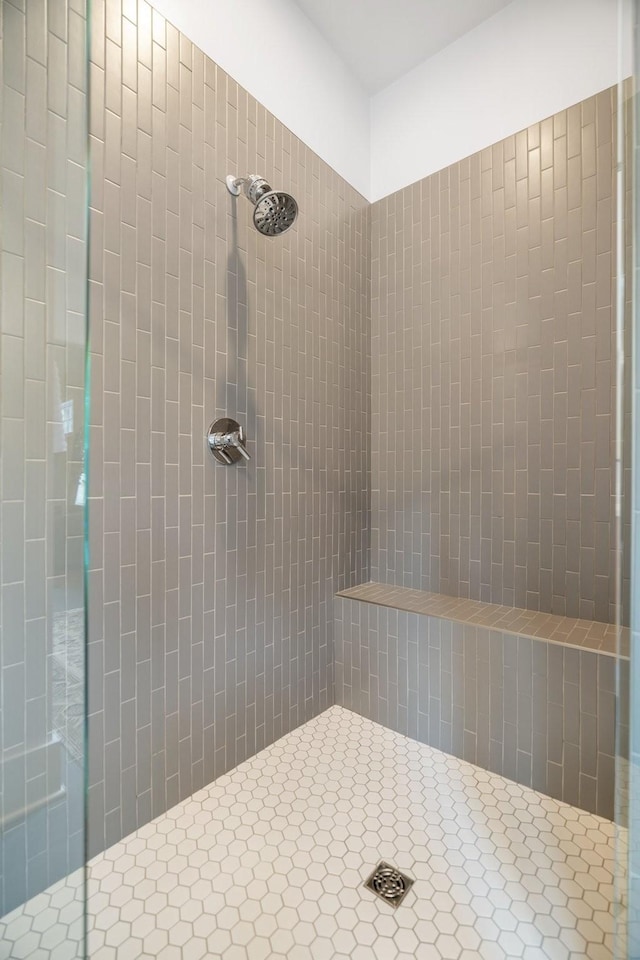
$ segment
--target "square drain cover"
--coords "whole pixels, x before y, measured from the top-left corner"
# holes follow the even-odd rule
[[[364,885],[381,899],[395,907],[399,906],[415,881],[403,874],[391,864],[381,861],[377,866]]]

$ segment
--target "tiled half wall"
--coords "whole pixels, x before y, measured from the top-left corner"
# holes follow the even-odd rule
[[[613,622],[614,516],[613,510],[614,372],[613,355],[615,90],[607,90],[372,205],[372,580],[575,617]]]
[[[197,48],[141,0],[94,0],[91,35],[91,430],[90,509],[91,543],[89,658],[90,852],[98,852],[333,703],[332,599],[336,589],[367,578],[368,481],[369,204]],[[224,184],[229,175],[261,174],[296,197],[301,213],[293,230],[276,240],[259,236],[252,225],[252,207],[243,196],[233,200]],[[252,462],[232,468],[216,463],[205,448],[205,429],[219,416],[234,416],[245,428]]]
[[[335,597],[335,662],[337,703],[397,731],[546,794],[612,819],[614,810],[616,660],[614,656],[341,597]],[[629,661],[623,659],[620,670],[627,671]]]

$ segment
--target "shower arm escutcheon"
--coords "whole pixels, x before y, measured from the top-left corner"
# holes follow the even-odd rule
[[[207,442],[212,455],[220,462],[226,465],[232,465],[242,459],[249,461],[251,457],[245,446],[246,440],[243,428],[238,422],[230,418],[221,418],[211,424],[207,433]]]

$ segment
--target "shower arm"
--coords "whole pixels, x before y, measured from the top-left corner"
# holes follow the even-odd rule
[[[230,193],[235,196],[239,196],[243,185],[248,182],[248,178],[237,178],[232,175],[228,175],[226,178],[226,186]]]
[[[239,178],[232,175],[228,175],[225,182],[228,190],[234,196],[239,196],[244,188],[245,197],[255,206],[262,197],[266,194],[272,192],[272,187],[264,178],[255,174],[249,176]]]

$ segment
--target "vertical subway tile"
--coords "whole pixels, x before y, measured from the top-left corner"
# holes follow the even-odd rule
[[[368,573],[370,229],[369,205],[146,3],[107,1],[94,6],[92,134],[97,176],[91,274],[96,292],[91,304],[96,368],[104,373],[93,381],[92,407],[104,437],[104,457],[91,475],[97,501],[92,512],[92,563],[119,614],[121,637],[135,644],[140,706],[127,733],[137,752],[138,782],[132,788],[127,750],[110,750],[109,767],[120,765],[120,790],[111,787],[105,816],[104,792],[91,794],[92,818],[104,818],[101,836],[117,840],[119,832],[160,813],[209,775],[303,722],[334,700],[332,597],[339,588],[369,579]],[[260,117],[242,164],[288,184],[301,206],[298,223],[276,248],[262,245],[239,205],[233,211],[222,180],[237,165],[231,133]],[[236,414],[246,431],[252,461],[229,472],[205,448],[204,432],[213,419]],[[374,660],[382,714],[408,726],[409,670],[419,651],[407,648],[401,687],[380,653]],[[205,725],[199,677],[186,681],[199,662],[215,664],[221,648],[224,662],[214,670],[220,706]],[[21,334],[21,258],[11,267],[16,289],[3,287],[8,334]],[[374,686],[366,675],[346,675],[342,667],[343,695],[370,705]],[[24,104],[17,96],[4,110],[9,129],[24,128]],[[247,617],[253,618],[252,696],[247,698]],[[299,469],[298,454],[322,465],[317,475]],[[349,320],[337,296],[338,287],[349,291]],[[218,94],[205,118],[201,116],[211,84]],[[341,640],[345,663],[358,631]],[[344,345],[319,364],[326,343]],[[61,78],[51,94],[60,109],[63,92]],[[108,743],[122,744],[112,717]],[[325,476],[326,453],[341,464]],[[136,610],[136,634],[129,632],[131,610]],[[109,681],[110,702],[117,694],[115,679]],[[320,310],[325,318],[322,333],[315,322]],[[96,727],[96,741],[104,743],[104,728]],[[357,663],[368,663],[358,646]]]

